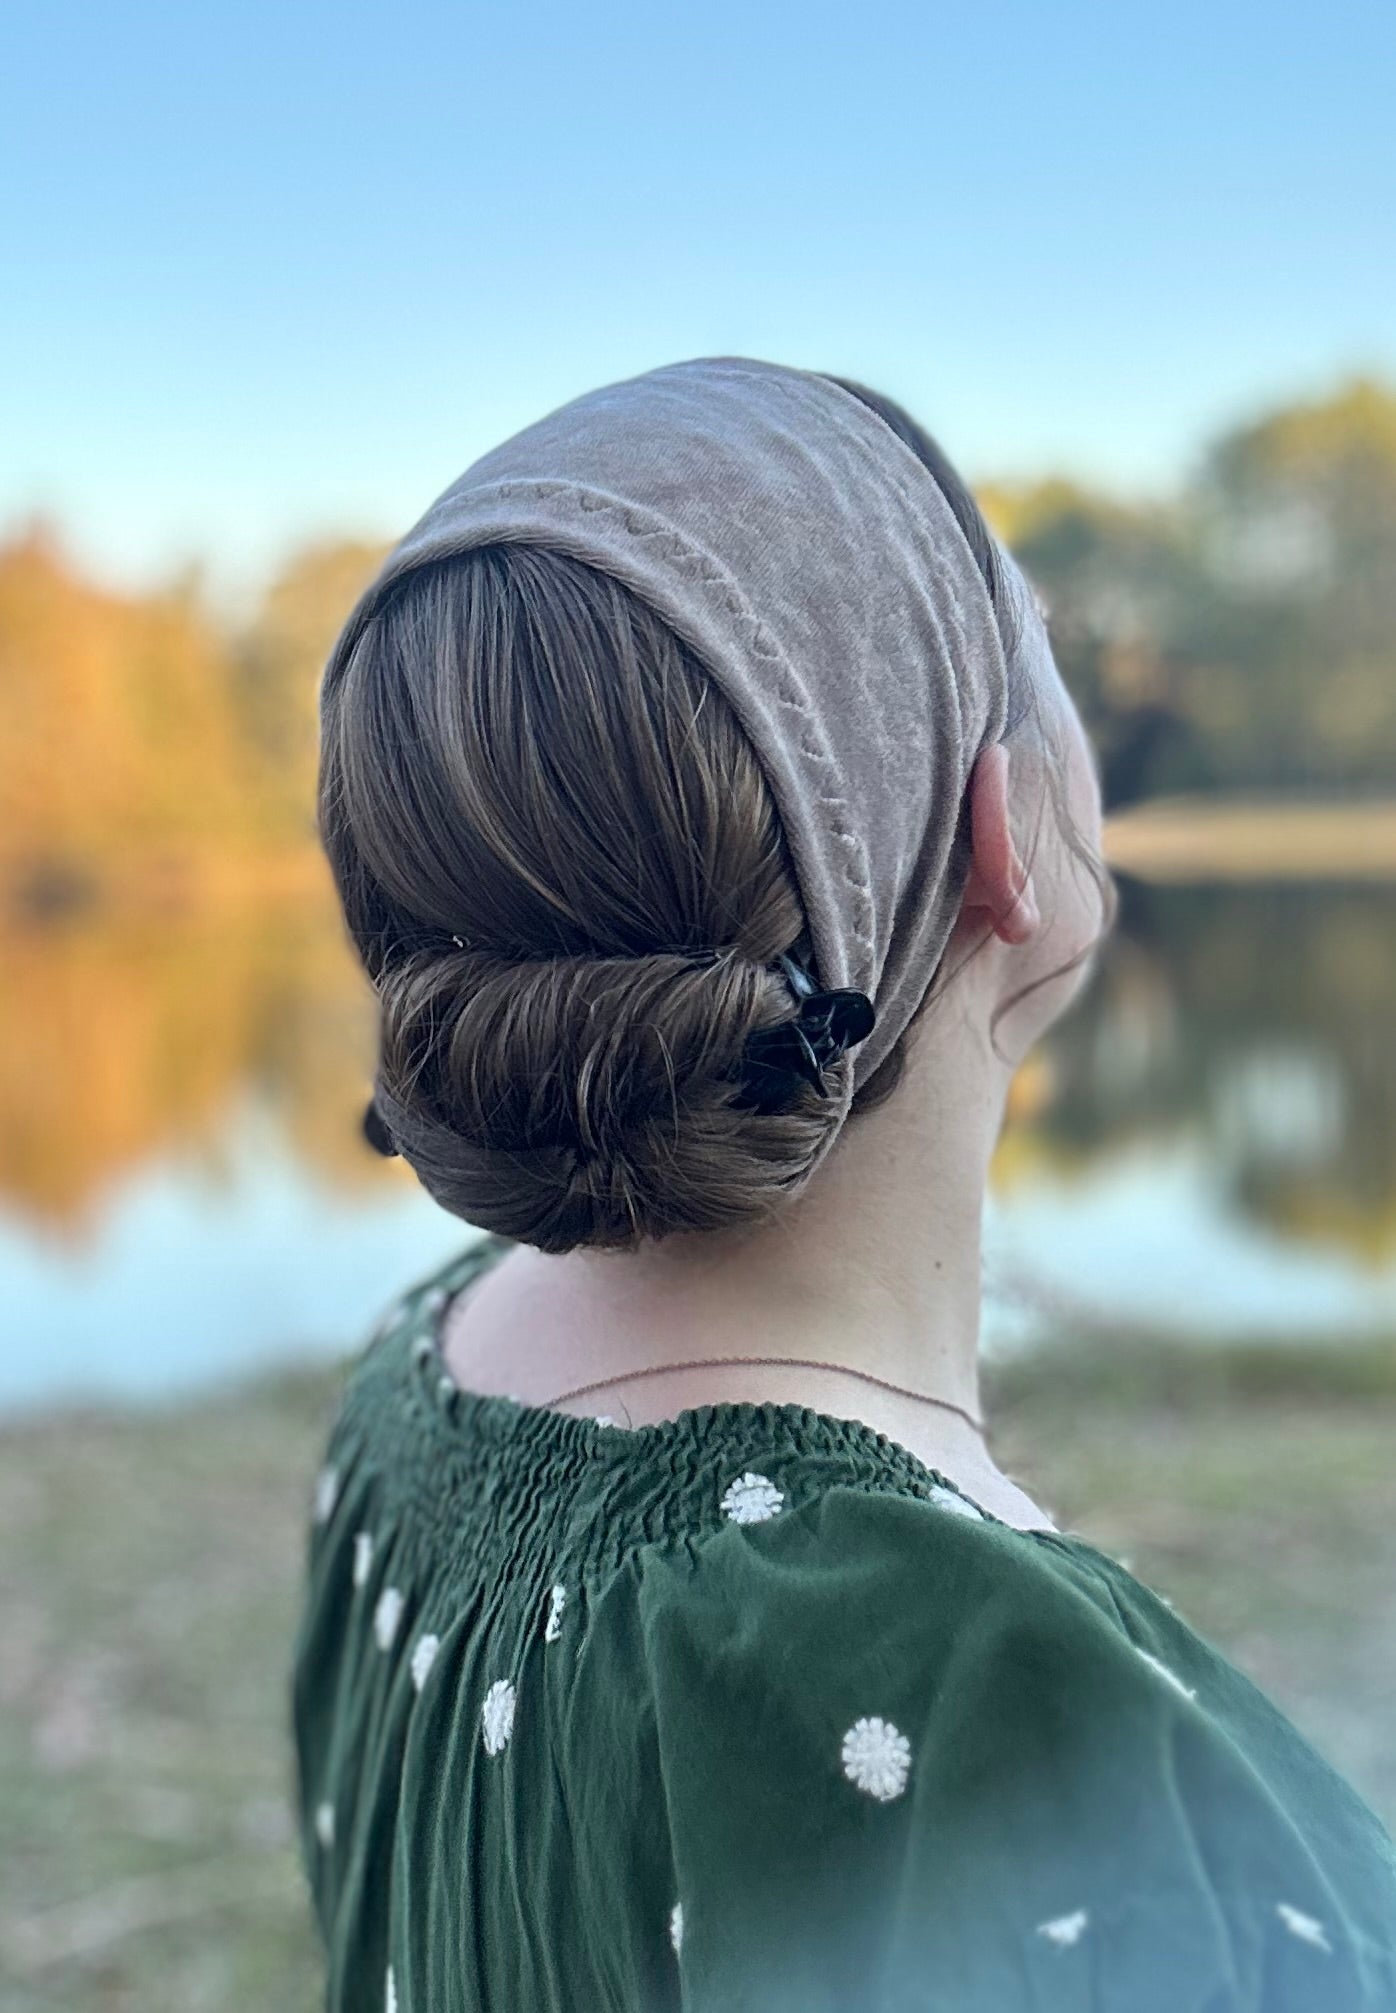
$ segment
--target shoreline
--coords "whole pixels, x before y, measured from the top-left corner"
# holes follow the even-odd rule
[[[1396,879],[1396,798],[1371,796],[1347,800],[1193,793],[1153,799],[1107,813],[1103,821],[1104,854],[1110,869],[1157,881]],[[31,857],[0,842],[0,901],[10,925],[92,921],[151,910],[173,919],[204,912],[264,905],[332,904],[333,891],[324,857],[315,845],[178,850],[158,847],[130,852],[119,866],[75,856]]]
[[[1110,814],[1104,819],[1103,848],[1109,868],[1147,880],[1167,882],[1352,880],[1375,881],[1396,880],[1396,799],[1376,798],[1341,802],[1272,798],[1231,798],[1191,795],[1157,799]]]

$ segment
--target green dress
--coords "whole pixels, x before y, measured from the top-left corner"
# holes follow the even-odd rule
[[[795,1405],[720,1402],[633,1429],[461,1391],[445,1373],[439,1340],[444,1305],[511,1245],[493,1237],[471,1246],[404,1296],[353,1362],[315,1489],[291,1692],[302,1845],[335,2013],[1002,2013],[1384,2013],[1396,2008],[1396,1852],[1376,1816],[1259,1690],[1119,1564],[1073,1534],[1013,1530],[875,1429]]]

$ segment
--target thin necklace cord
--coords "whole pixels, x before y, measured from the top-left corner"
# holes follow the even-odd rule
[[[642,1366],[617,1376],[594,1380],[558,1394],[546,1403],[552,1406],[640,1377],[673,1370],[714,1368],[728,1365],[747,1366],[785,1365],[820,1370],[832,1370],[861,1379],[893,1393],[954,1412],[982,1436],[985,1424],[962,1406],[909,1389],[875,1374],[815,1359],[780,1357],[739,1356],[701,1359]]]

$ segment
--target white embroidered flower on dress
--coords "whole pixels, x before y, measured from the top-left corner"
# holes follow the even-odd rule
[[[669,1935],[672,1947],[677,1955],[681,1951],[683,1936],[683,1907],[681,1901],[674,1904],[669,1920]]]
[[[352,1574],[353,1585],[358,1589],[364,1585],[368,1577],[373,1551],[373,1535],[366,1531],[359,1531],[354,1537],[354,1552]]]
[[[339,1478],[338,1468],[329,1464],[320,1470],[315,1483],[313,1514],[314,1522],[321,1526],[328,1521],[333,1511],[338,1494]]]
[[[1276,1905],[1276,1911],[1288,1931],[1295,1937],[1328,1954],[1332,1954],[1332,1945],[1328,1942],[1323,1923],[1287,1903],[1281,1902]]]
[[[1037,1932],[1059,1947],[1070,1947],[1078,1941],[1088,1924],[1088,1914],[1083,1908],[1072,1913],[1037,1925]]]
[[[930,1492],[930,1500],[942,1508],[976,1521],[983,1521],[983,1513],[971,1502],[956,1491],[941,1485],[936,1485]]]
[[[866,1716],[858,1719],[845,1735],[842,1744],[842,1762],[845,1775],[861,1790],[881,1801],[892,1801],[905,1790],[912,1755],[909,1740],[892,1723],[878,1716]]]
[[[423,1689],[440,1647],[440,1639],[434,1634],[424,1634],[419,1639],[414,1648],[410,1662],[411,1677],[415,1689],[419,1694]]]
[[[375,1637],[380,1649],[386,1651],[390,1648],[396,1634],[404,1606],[404,1597],[396,1587],[389,1586],[383,1590],[374,1612],[373,1625]]]
[[[485,1699],[482,1711],[482,1735],[486,1752],[493,1755],[499,1753],[509,1741],[512,1732],[516,1695],[514,1685],[506,1680],[497,1680],[490,1687]]]
[[[550,1590],[548,1611],[543,1632],[545,1642],[553,1642],[559,1638],[561,1631],[561,1618],[566,1598],[566,1588],[561,1584],[554,1584]]]
[[[1196,1689],[1187,1686],[1177,1675],[1156,1657],[1136,1645],[1136,1653],[1161,1677],[1182,1695],[1190,1699],[1196,1699]]]
[[[316,1809],[314,1821],[316,1836],[321,1846],[326,1849],[333,1847],[335,1834],[335,1811],[332,1803],[322,1802]]]
[[[729,1485],[721,1500],[721,1507],[728,1519],[738,1524],[750,1524],[765,1521],[775,1516],[784,1503],[783,1492],[763,1475],[748,1471]]]

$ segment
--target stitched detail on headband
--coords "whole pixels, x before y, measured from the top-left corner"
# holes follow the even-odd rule
[[[971,571],[983,603],[990,635],[1001,641],[988,585],[983,579],[963,531],[938,484],[899,435],[875,411],[842,386],[822,378],[816,386],[803,381],[790,384],[791,393],[808,401],[823,401],[829,390],[854,403],[860,423],[870,418],[913,458],[919,471],[930,480],[937,512],[943,516],[948,532],[962,544],[971,564]],[[963,653],[968,649],[968,622],[955,578],[946,572],[937,576],[952,611],[956,640]],[[914,516],[924,507],[913,497],[900,471],[890,462],[879,462],[880,475],[891,485],[908,512]],[[736,373],[751,378],[753,372]]]
[[[811,722],[813,718],[808,701],[794,687],[785,658],[761,620],[725,582],[725,576],[678,533],[667,527],[645,527],[634,519],[630,509],[569,482],[526,478],[500,481],[487,486],[499,498],[521,495],[546,499],[560,499],[590,514],[603,513],[614,517],[637,542],[656,540],[681,569],[721,588],[721,603],[741,624],[754,654],[777,665],[780,682],[776,695],[779,703]],[[862,841],[850,831],[833,828],[833,837],[848,855],[840,862],[843,876],[857,899],[853,924],[854,937],[871,958],[876,952],[871,927],[870,877]],[[832,775],[836,773],[834,759],[821,748],[812,748],[801,738],[799,753]],[[815,801],[848,815],[849,809],[846,798],[819,794]],[[854,858],[863,873],[853,872]]]

